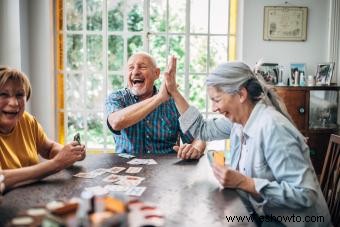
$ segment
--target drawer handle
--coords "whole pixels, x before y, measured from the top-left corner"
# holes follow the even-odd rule
[[[298,111],[299,111],[300,114],[304,114],[305,112],[305,111],[304,107],[300,107]]]

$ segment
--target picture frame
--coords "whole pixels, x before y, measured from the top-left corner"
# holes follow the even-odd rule
[[[297,85],[299,81],[295,81],[295,75],[294,77],[295,72],[298,72],[298,78],[301,74],[302,72],[306,77],[306,67],[305,63],[291,63],[290,66],[290,72],[291,70],[290,77],[290,83],[293,85]]]
[[[318,64],[317,66],[317,70],[315,79],[316,85],[330,85],[333,74],[334,67],[335,63],[333,62],[328,62],[326,63]]]
[[[279,64],[277,63],[262,63],[258,68],[256,73],[261,75],[265,82],[269,84],[274,85],[278,84],[279,78]]]
[[[264,16],[263,35],[263,39],[267,41],[307,41],[307,33],[308,7],[283,6],[264,6]]]

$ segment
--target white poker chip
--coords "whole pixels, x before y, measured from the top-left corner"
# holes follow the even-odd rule
[[[31,216],[39,216],[46,215],[47,212],[46,209],[42,208],[32,208],[27,210],[27,214]]]
[[[11,224],[14,225],[29,225],[33,223],[33,218],[28,216],[23,216],[21,217],[17,217],[12,219]]]
[[[60,201],[52,201],[46,204],[46,208],[49,210],[54,210],[64,206],[64,203]]]

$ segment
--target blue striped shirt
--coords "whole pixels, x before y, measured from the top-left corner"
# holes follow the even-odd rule
[[[115,131],[107,124],[110,130],[112,131],[116,146],[116,153],[142,154],[146,153],[159,154],[173,153],[175,151],[171,148],[178,142],[179,135],[184,143],[190,143],[194,140],[190,133],[183,134],[180,128],[178,119],[180,115],[176,108],[174,100],[170,98],[170,100],[160,105],[143,119],[131,126],[120,131]],[[105,105],[107,116],[111,113],[122,109],[139,102],[138,96],[133,95],[128,88],[125,88],[111,93],[106,100]],[[158,92],[155,86],[154,88],[154,95]]]

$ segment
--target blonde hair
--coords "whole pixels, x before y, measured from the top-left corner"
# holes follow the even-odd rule
[[[12,81],[19,82],[24,88],[26,97],[26,101],[28,101],[30,97],[31,93],[31,86],[28,78],[25,73],[22,72],[16,69],[8,67],[9,66],[0,66],[0,88],[2,88],[8,81]]]

